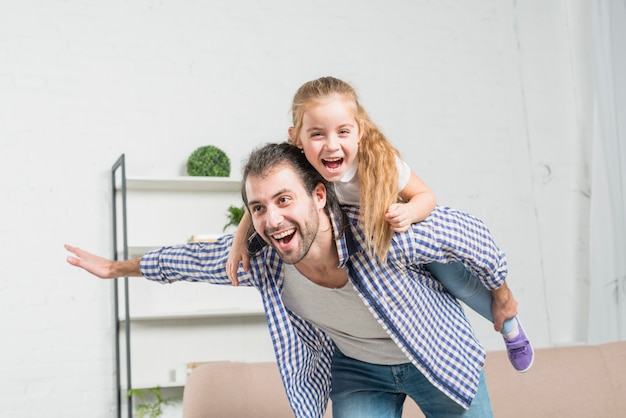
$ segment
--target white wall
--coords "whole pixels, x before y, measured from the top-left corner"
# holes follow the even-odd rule
[[[302,82],[323,75],[334,75],[355,84],[368,111],[416,171],[433,187],[441,203],[469,211],[485,220],[510,259],[510,283],[520,303],[520,314],[536,346],[577,343],[586,339],[588,225],[591,113],[588,0],[525,0],[344,2],[266,1],[221,2],[185,1],[4,1],[0,1],[0,231],[2,250],[0,258],[0,415],[15,417],[111,417],[114,404],[110,282],[96,280],[66,264],[63,243],[68,242],[107,256],[111,252],[109,169],[121,152],[126,154],[129,176],[174,176],[182,173],[186,158],[198,145],[215,144],[231,155],[234,175],[238,175],[242,159],[256,143],[285,140],[291,96]],[[476,331],[488,349],[502,349],[501,341],[486,322],[475,318]]]

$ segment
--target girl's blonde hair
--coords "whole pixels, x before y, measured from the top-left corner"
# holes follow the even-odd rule
[[[293,138],[298,138],[302,128],[303,116],[307,109],[321,99],[334,95],[340,95],[353,106],[354,115],[359,127],[363,130],[357,153],[359,164],[358,172],[360,187],[360,221],[365,235],[366,251],[371,255],[377,256],[380,260],[385,262],[393,232],[384,217],[390,205],[398,201],[398,174],[396,162],[399,153],[370,119],[365,110],[360,104],[355,89],[347,83],[334,77],[323,77],[305,83],[298,89],[294,96],[291,109],[293,125]]]

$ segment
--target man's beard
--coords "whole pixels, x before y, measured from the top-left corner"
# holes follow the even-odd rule
[[[270,240],[270,244],[279,255],[283,262],[287,264],[296,264],[302,260],[308,253],[317,235],[319,227],[319,215],[313,202],[311,202],[310,210],[307,218],[312,222],[306,222],[302,225],[298,224],[290,224],[296,227],[296,231],[294,234],[298,236],[299,240],[299,244],[297,248],[291,249],[286,253],[275,245],[274,239]],[[270,236],[268,233],[266,236]]]

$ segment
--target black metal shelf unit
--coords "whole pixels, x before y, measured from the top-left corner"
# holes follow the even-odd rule
[[[123,393],[120,343],[119,288],[119,280],[123,279],[124,293],[124,321],[126,364],[126,386],[128,390],[132,388],[130,350],[130,335],[129,290],[128,277],[113,279],[114,304],[113,309],[114,321],[116,388],[117,400],[117,417],[122,418],[122,411],[123,397],[126,397],[128,417],[132,417],[132,398]],[[123,153],[112,166],[111,173],[113,249],[113,259],[118,261],[119,247],[121,246],[123,260],[127,260],[129,255],[127,232],[127,212],[125,155]],[[118,221],[118,197],[121,201],[121,240],[118,236],[119,227]],[[117,183],[119,170],[119,185]]]

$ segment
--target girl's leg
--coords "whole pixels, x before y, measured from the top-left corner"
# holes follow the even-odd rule
[[[484,287],[481,282],[468,271],[461,262],[448,264],[432,263],[425,265],[426,269],[445,287],[447,291],[475,311],[493,323],[493,315],[491,310],[492,300],[491,292]],[[530,368],[534,359],[534,353],[531,344],[522,328],[518,317],[505,319],[501,333],[503,335],[509,359],[516,370],[524,372]]]
[[[426,269],[445,287],[447,291],[458,299],[462,301],[469,307],[493,323],[492,304],[492,296],[489,290],[475,277],[469,272],[461,262],[447,264],[431,263],[425,265]],[[508,334],[516,328],[517,324],[515,318],[505,320],[501,334]]]

